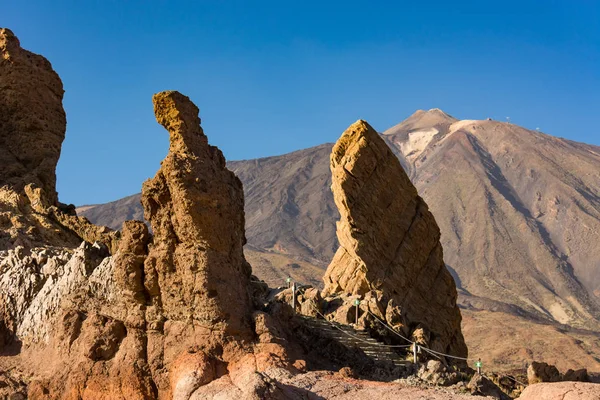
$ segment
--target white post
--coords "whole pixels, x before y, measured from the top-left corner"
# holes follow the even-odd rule
[[[296,296],[295,298],[296,292],[296,285],[294,281],[292,284],[292,307],[295,312],[296,308]]]
[[[417,353],[418,347],[416,343],[413,343],[413,361],[415,364],[419,364],[418,363]]]

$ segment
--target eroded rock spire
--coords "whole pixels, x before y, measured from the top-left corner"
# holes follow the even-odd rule
[[[156,94],[153,98],[155,114],[158,122],[168,130],[170,135],[170,149],[155,177],[143,184],[142,199],[146,218],[151,224],[154,235],[154,243],[145,264],[145,285],[161,318],[148,322],[159,324],[161,319],[169,320],[174,325],[180,325],[179,329],[192,329],[195,333],[189,335],[195,342],[206,346],[206,351],[225,351],[221,347],[229,342],[226,337],[249,338],[251,313],[248,287],[251,270],[243,255],[244,235],[244,201],[242,184],[236,176],[226,168],[224,157],[219,149],[209,145],[200,125],[197,107],[185,96],[173,90]]]
[[[346,293],[370,298],[373,302],[372,312],[407,335],[419,336],[423,343],[437,351],[465,357],[467,350],[461,331],[461,314],[456,304],[457,294],[455,284],[444,263],[439,229],[433,216],[402,168],[398,160],[375,130],[365,121],[359,120],[348,128],[335,145],[331,155],[332,189],[341,217],[337,225],[337,235],[340,245],[324,277],[324,296]]]

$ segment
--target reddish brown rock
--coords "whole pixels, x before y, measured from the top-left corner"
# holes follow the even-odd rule
[[[55,172],[66,130],[66,117],[62,106],[63,90],[62,82],[45,58],[21,48],[18,38],[8,29],[2,28],[0,32],[0,94],[0,163],[3,167],[0,171],[0,186],[9,185],[15,192],[22,192],[28,183],[44,190],[49,204],[58,205],[58,199],[55,188],[56,180]]]
[[[250,319],[252,314],[248,288],[251,270],[243,255],[244,235],[244,201],[242,184],[236,176],[226,168],[224,157],[219,149],[210,145],[200,126],[197,107],[185,96],[177,92],[169,91],[156,94],[153,99],[156,118],[170,133],[170,149],[156,176],[143,184],[142,199],[146,218],[152,225],[154,240],[145,263],[145,286],[150,298],[150,309],[147,315],[149,324],[172,339],[171,347],[165,357],[178,353],[177,349],[192,345],[228,361],[240,344],[252,338]]]
[[[521,400],[595,400],[600,399],[600,385],[591,383],[573,382],[561,382],[559,383],[541,383],[528,386],[523,392],[519,398]]]
[[[553,365],[548,364],[543,362],[533,362],[528,366],[527,373],[529,385],[542,382],[558,382],[562,380],[561,375],[557,368]]]
[[[33,399],[75,398],[80,399],[181,399],[202,398],[217,387],[240,398],[264,398],[270,390],[267,375],[293,369],[286,332],[267,313],[254,313],[249,293],[250,267],[243,257],[244,231],[243,193],[241,183],[225,166],[225,160],[218,149],[209,145],[199,125],[198,110],[188,98],[176,92],[163,92],[154,97],[156,117],[171,133],[170,151],[155,178],[145,183],[143,202],[154,233],[152,238],[144,222],[125,221],[120,241],[110,242],[115,255],[109,258],[105,246],[84,243],[73,251],[68,240],[60,247],[50,249],[19,247],[0,253],[0,323],[2,342],[19,342],[13,361],[29,377],[28,396]],[[48,220],[49,229],[66,223],[79,228],[83,235],[110,234],[72,215],[62,213],[44,197],[42,189],[27,185],[24,190],[27,199],[38,199],[28,206]],[[61,236],[55,235],[52,244],[60,243]],[[83,238],[73,233],[79,241]]]
[[[341,217],[337,227],[337,235],[340,245],[324,277],[324,297],[346,293],[376,299],[378,304],[372,313],[391,317],[389,323],[401,330],[409,330],[419,326],[433,338],[428,346],[434,350],[465,358],[468,352],[461,332],[461,314],[456,304],[457,294],[455,284],[444,263],[439,229],[425,202],[419,196],[397,159],[376,131],[362,120],[350,126],[336,143],[331,154],[332,189]],[[391,306],[395,311],[389,313],[385,310]]]
[[[64,91],[61,80],[45,58],[21,48],[19,40],[9,29],[0,28],[0,107],[0,204],[0,250],[20,246],[28,248],[39,246],[54,246],[77,247],[83,239],[89,242],[102,241],[112,250],[116,249],[117,234],[111,233],[110,229],[93,225],[84,218],[77,218],[74,208],[60,204],[56,190],[56,168],[66,130],[66,119],[62,101]]]
[[[476,373],[468,383],[467,387],[473,395],[479,395],[493,397],[491,398],[502,400],[510,400],[511,398],[499,388],[496,384],[486,377],[477,373]]]
[[[589,382],[590,380],[587,369],[582,369],[574,370],[570,369],[566,371],[562,378],[563,381],[570,381]]]

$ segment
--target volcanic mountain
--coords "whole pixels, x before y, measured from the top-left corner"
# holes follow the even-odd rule
[[[600,160],[600,147],[569,141],[507,123],[490,120],[458,120],[438,109],[419,110],[401,123],[385,131],[382,135],[429,206],[441,229],[445,263],[452,272],[459,289],[459,301],[464,311],[493,311],[493,320],[519,318],[538,324],[559,326],[557,336],[566,329],[599,332],[600,258]],[[283,155],[253,160],[230,162],[229,166],[243,182],[246,200],[247,247],[248,259],[264,280],[280,281],[289,274],[299,280],[317,281],[338,245],[335,234],[335,223],[339,218],[330,189],[331,179],[328,167],[331,143]],[[80,213],[96,223],[118,228],[128,215],[135,215],[141,207],[136,196],[110,203],[82,208]],[[465,324],[484,320],[491,324],[489,314],[479,314],[470,321],[468,312]],[[599,343],[597,334],[591,333],[588,342]],[[582,344],[581,349],[587,356],[595,352]],[[537,352],[523,343],[528,357]],[[595,368],[600,366],[593,356],[589,358]],[[468,329],[465,334],[470,341]]]

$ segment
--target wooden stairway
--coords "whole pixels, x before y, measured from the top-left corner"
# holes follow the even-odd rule
[[[303,322],[304,326],[321,336],[327,337],[337,341],[348,348],[360,348],[365,354],[376,362],[385,363],[391,363],[397,366],[407,366],[412,362],[401,359],[399,355],[391,348],[373,338],[365,331],[357,330],[350,326],[337,323],[337,322],[299,315],[298,316]]]

